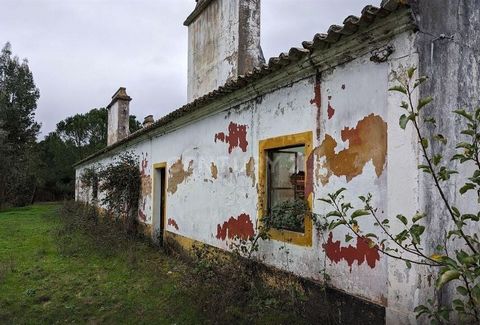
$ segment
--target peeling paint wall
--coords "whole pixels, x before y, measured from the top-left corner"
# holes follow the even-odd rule
[[[203,95],[223,85],[228,81],[251,70],[264,61],[260,45],[260,0],[217,0],[211,2],[188,27],[188,41],[189,45],[188,60],[188,100],[190,101]]]
[[[313,138],[313,153],[305,159],[308,178],[305,185],[306,192],[313,195],[313,213],[325,214],[331,209],[318,199],[342,187],[347,187],[346,199],[358,204],[357,196],[372,193],[381,218],[390,218],[401,212],[408,213],[419,208],[417,160],[417,147],[412,133],[399,130],[398,124],[400,97],[387,91],[393,82],[391,75],[393,70],[419,63],[414,47],[415,33],[405,32],[389,42],[396,50],[386,62],[377,63],[370,60],[371,54],[367,53],[345,64],[314,73],[302,79],[237,105],[230,105],[222,111],[173,131],[117,150],[112,155],[127,149],[139,154],[142,174],[142,221],[158,228],[160,223],[152,213],[152,207],[160,199],[153,197],[152,184],[146,178],[154,176],[153,164],[167,162],[167,189],[165,227],[168,232],[227,250],[234,237],[246,238],[254,233],[258,225],[257,206],[259,172],[259,142],[264,139],[311,131]],[[404,274],[405,266],[383,256],[364,239],[345,242],[346,229],[338,228],[331,232],[313,232],[312,246],[300,246],[274,240],[262,242],[257,256],[267,264],[321,282],[323,270],[330,275],[332,286],[395,311],[410,308],[414,303],[412,296],[418,283],[416,270]],[[373,225],[360,221],[359,227],[366,232],[374,231]],[[77,198],[88,199],[78,186]],[[98,162],[107,164],[111,156]],[[86,165],[76,170],[78,176]]]

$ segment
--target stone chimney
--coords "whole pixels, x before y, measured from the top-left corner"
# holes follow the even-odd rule
[[[112,97],[112,101],[110,103],[107,107],[108,111],[108,134],[107,145],[109,146],[125,138],[130,134],[129,129],[129,102],[131,101],[131,97],[128,96],[126,92],[126,88],[120,87],[117,91]]]
[[[197,0],[197,4],[194,10],[183,24],[188,27],[188,98],[189,102],[223,85],[228,81],[248,72],[265,61],[260,45],[260,0]]]
[[[148,127],[154,123],[154,120],[153,115],[149,115],[145,117],[144,120],[143,124],[142,124],[144,128]]]

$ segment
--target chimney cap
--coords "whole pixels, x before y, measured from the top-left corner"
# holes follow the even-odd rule
[[[144,127],[148,127],[149,126],[155,122],[153,116],[154,115],[148,115],[144,118],[144,122],[142,124]]]
[[[189,26],[201,13],[204,9],[208,7],[209,4],[216,0],[196,0],[196,6],[192,13],[187,17],[184,23],[184,26]]]
[[[110,104],[106,107],[109,108],[118,100],[131,101],[132,99],[127,93],[125,87],[119,87],[119,88],[113,95]]]

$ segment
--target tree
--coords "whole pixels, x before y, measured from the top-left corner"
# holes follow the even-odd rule
[[[108,124],[108,110],[105,108],[95,108],[84,114],[76,114],[63,120],[58,123],[55,131],[50,133],[44,140],[39,143],[41,170],[39,173],[43,185],[39,194],[38,198],[45,200],[54,200],[72,198],[74,193],[75,173],[73,166],[76,162],[107,146]],[[133,132],[139,129],[141,125],[135,116],[130,116],[130,130]]]
[[[35,143],[40,127],[34,120],[37,101],[40,95],[34,81],[26,59],[21,62],[16,56],[12,56],[11,44],[7,42],[0,53],[0,207],[8,203],[16,205],[23,205],[29,201],[35,189],[35,184],[31,178],[32,174],[31,165],[28,160],[34,151]]]
[[[84,114],[77,114],[62,121],[57,124],[56,132],[60,137],[64,141],[75,146],[78,150],[80,155],[80,159],[85,157],[103,148],[107,145],[108,127],[108,110],[105,108],[95,108]],[[130,131],[134,132],[140,128],[141,126],[140,122],[136,120],[136,116],[130,116]]]

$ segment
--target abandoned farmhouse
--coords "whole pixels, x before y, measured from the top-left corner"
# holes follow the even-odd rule
[[[396,214],[414,215],[418,210],[441,216],[441,208],[430,180],[417,169],[422,157],[413,129],[399,127],[403,94],[387,90],[397,84],[395,77],[398,72],[413,66],[418,68],[416,73],[431,78],[414,95],[416,99],[432,95],[438,130],[454,141],[458,134],[458,122],[448,113],[455,108],[480,105],[480,83],[478,53],[480,46],[480,2],[471,0],[450,1],[426,0],[383,0],[379,7],[368,6],[357,16],[347,16],[342,25],[332,25],[325,34],[319,34],[278,56],[265,60],[260,45],[260,0],[197,0],[196,7],[183,24],[188,27],[188,104],[155,121],[150,115],[140,130],[130,134],[128,126],[131,99],[123,87],[116,91],[108,107],[108,147],[76,164],[76,201],[90,202],[103,195],[82,184],[81,175],[85,169],[100,164],[107,164],[124,152],[133,152],[138,156],[142,182],[138,218],[146,233],[152,236],[159,233],[186,249],[198,242],[229,251],[231,241],[253,237],[265,216],[277,205],[288,200],[305,200],[314,214],[324,215],[332,209],[319,199],[341,188],[347,188],[344,194],[351,202],[370,192],[382,218],[391,218],[391,228],[400,227]],[[414,307],[424,302],[434,289],[430,273],[420,266],[405,268],[405,263],[385,256],[360,240],[345,241],[346,228],[339,227],[331,231],[317,229],[309,214],[296,226],[270,230],[271,239],[261,242],[257,254],[266,265],[315,281],[322,281],[322,271],[329,274],[331,287],[375,306],[374,310],[388,323],[398,324],[416,323]],[[466,211],[476,204],[474,196],[458,196],[458,186],[453,179],[447,188],[447,195]],[[451,226],[449,220],[440,218],[425,220],[428,225],[427,239],[432,242]],[[371,225],[359,223],[367,233]],[[447,289],[442,299],[452,299]]]

